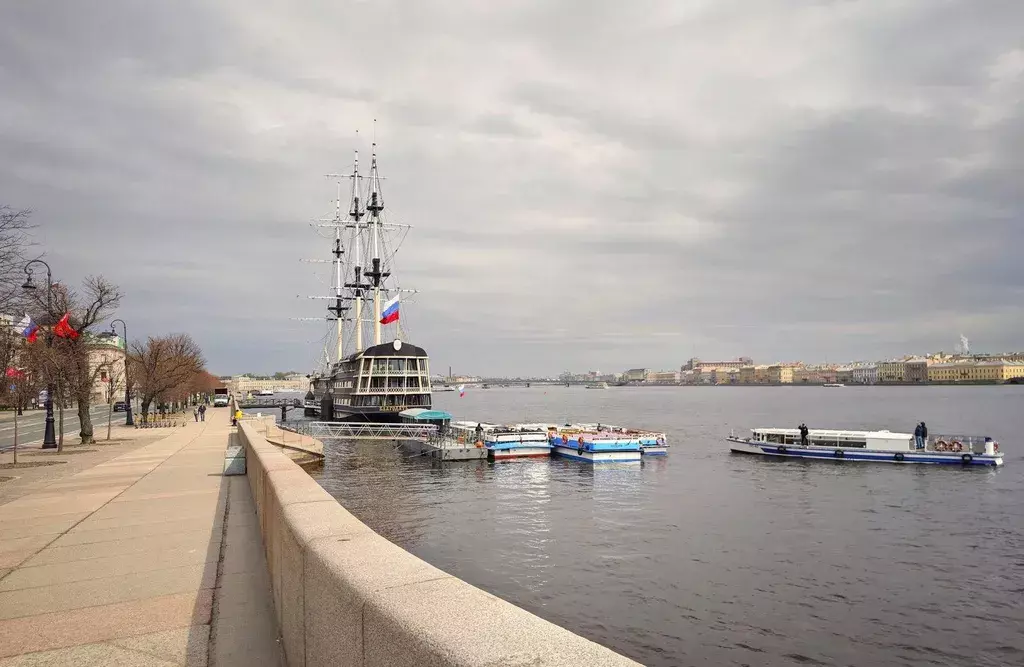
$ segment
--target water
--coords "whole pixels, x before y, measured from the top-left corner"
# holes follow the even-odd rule
[[[470,391],[461,401],[456,393],[435,394],[435,406],[462,418],[496,421],[598,421],[664,429],[674,446],[669,456],[629,467],[605,468],[561,460],[438,464],[407,456],[384,443],[331,443],[319,482],[344,505],[381,534],[449,573],[648,665],[1024,665],[1024,415],[1024,387],[670,388],[613,388],[603,391],[559,387]],[[1008,454],[1003,469],[783,461],[729,454],[721,437],[757,426],[790,426],[909,429],[924,419],[933,434],[945,431],[991,434]]]

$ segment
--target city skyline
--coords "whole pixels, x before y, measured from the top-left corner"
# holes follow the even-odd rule
[[[1018,349],[1024,318],[1022,159],[1024,52],[1020,47],[1021,3],[928,2],[880,3],[609,3],[527,3],[513,7],[469,3],[250,3],[187,1],[170,5],[9,3],[0,12],[0,82],[6,93],[0,147],[11,158],[0,164],[0,205],[32,209],[37,239],[69,284],[96,272],[128,287],[122,309],[137,336],[180,329],[194,335],[218,373],[316,367],[327,327],[297,320],[323,315],[322,304],[295,296],[326,293],[327,272],[300,259],[327,257],[328,246],[307,224],[331,211],[334,188],[322,174],[348,170],[354,149],[368,153],[375,122],[386,202],[399,222],[414,224],[394,267],[398,285],[420,290],[401,310],[407,338],[429,351],[434,371],[453,366],[499,375],[592,367],[659,366],[670,358],[727,357],[738,349],[756,359],[883,359],[912,350],[943,350],[963,330],[985,350]]]

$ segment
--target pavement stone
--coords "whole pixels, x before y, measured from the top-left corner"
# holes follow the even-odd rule
[[[283,665],[268,573],[258,521],[246,478],[222,477],[223,455],[232,430],[227,413],[210,415],[207,421],[148,436],[146,442],[110,444],[107,452],[81,453],[71,474],[40,475],[23,483],[14,493],[0,495],[0,667],[143,665],[206,666],[210,657],[213,665]],[[223,545],[224,566],[217,572]]]

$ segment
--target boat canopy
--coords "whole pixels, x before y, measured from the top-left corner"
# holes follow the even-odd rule
[[[410,408],[399,413],[401,417],[414,421],[423,421],[452,420],[452,415],[444,411],[420,408]]]

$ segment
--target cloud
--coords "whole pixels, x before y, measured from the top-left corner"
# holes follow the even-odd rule
[[[134,334],[193,331],[217,372],[312,367],[327,328],[296,319],[321,314],[323,303],[295,296],[326,292],[327,272],[299,258],[327,257],[328,245],[308,223],[332,212],[333,184],[322,174],[347,170],[354,148],[367,160],[374,118],[391,219],[414,225],[397,257],[396,279],[421,291],[402,310],[412,339],[429,350],[436,368],[499,374],[555,373],[565,368],[675,367],[688,356],[754,356],[757,360],[871,358],[951,347],[961,330],[987,351],[1021,348],[1024,226],[1024,115],[1024,57],[1019,38],[1024,6],[1010,0],[888,3],[750,1],[473,3],[469,2],[244,2],[232,0],[168,5],[13,3],[0,10],[0,152],[0,202],[33,209],[57,277],[66,281],[101,272],[121,284],[128,295],[122,313]]]

